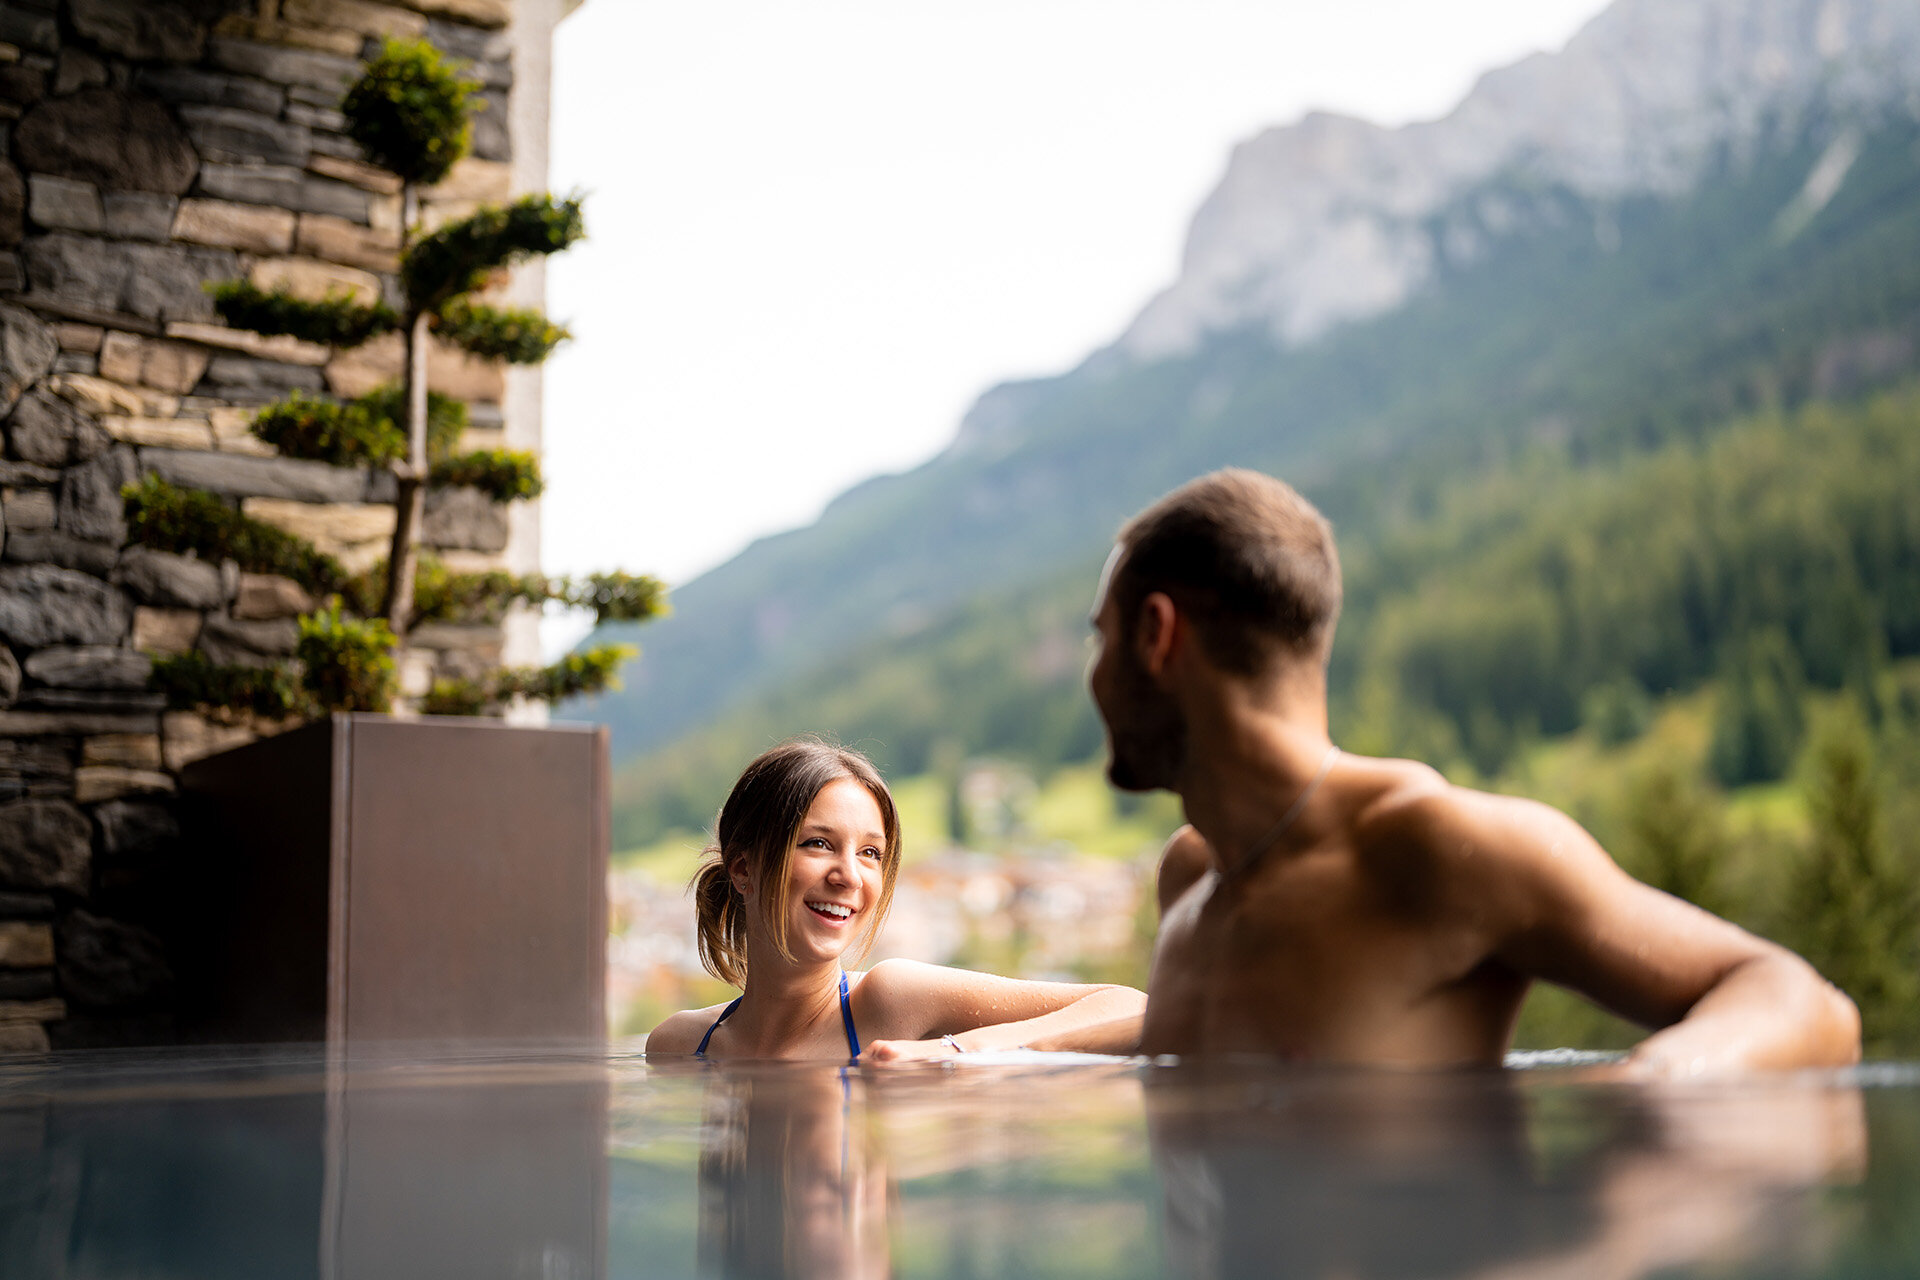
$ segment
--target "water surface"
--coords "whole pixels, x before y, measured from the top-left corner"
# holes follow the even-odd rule
[[[381,1054],[329,1066],[315,1049],[215,1053],[61,1055],[0,1065],[0,1275],[10,1277],[775,1277],[1376,1277],[1903,1276],[1920,1274],[1920,1069],[1899,1064],[1720,1085],[1644,1087],[1593,1081],[1578,1065],[1440,1074],[1307,1070],[1259,1064],[1162,1065],[1032,1058],[889,1070],[789,1064],[648,1064],[636,1053]]]

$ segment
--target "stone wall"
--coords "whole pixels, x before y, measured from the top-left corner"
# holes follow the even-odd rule
[[[396,339],[345,352],[227,329],[212,311],[204,282],[240,277],[316,296],[338,289],[394,300],[401,197],[391,177],[361,162],[336,107],[344,87],[383,35],[422,36],[475,65],[489,105],[476,119],[474,153],[422,202],[430,223],[544,184],[546,63],[558,0],[0,0],[0,598],[0,1050],[167,1040],[168,968],[153,924],[180,833],[170,802],[177,771],[191,761],[283,726],[169,710],[147,686],[151,655],[198,649],[220,663],[267,663],[292,651],[298,614],[314,604],[294,581],[127,545],[120,487],[148,473],[219,494],[248,514],[308,538],[355,569],[383,555],[394,517],[390,476],[279,458],[247,432],[252,409],[295,389],[353,397],[398,374]],[[430,497],[425,538],[453,568],[535,567],[537,519],[456,490]],[[446,350],[433,359],[433,385],[473,403],[468,447],[538,447],[538,371],[501,372]],[[527,657],[525,618],[505,628],[429,625],[418,630],[402,682],[419,692],[435,673]],[[505,287],[513,301],[538,303],[543,279],[536,267]]]

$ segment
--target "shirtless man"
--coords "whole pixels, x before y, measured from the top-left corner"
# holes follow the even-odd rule
[[[1324,675],[1342,592],[1337,556],[1328,522],[1290,487],[1258,473],[1223,470],[1175,490],[1125,526],[1103,575],[1093,620],[1098,642],[1088,684],[1109,732],[1110,779],[1124,790],[1177,792],[1190,823],[1171,838],[1158,875],[1161,920],[1144,1015],[1032,1045],[1154,1054],[1248,1053],[1304,1061],[1415,1066],[1499,1065],[1531,981],[1553,981],[1656,1031],[1629,1055],[1628,1073],[1678,1076],[1852,1063],[1859,1057],[1859,1019],[1853,1003],[1793,953],[1628,877],[1576,822],[1546,805],[1459,788],[1422,763],[1345,755],[1329,742]]]

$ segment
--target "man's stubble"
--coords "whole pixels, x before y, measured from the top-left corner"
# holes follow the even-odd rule
[[[1096,703],[1107,725],[1110,756],[1107,773],[1112,784],[1123,791],[1144,792],[1160,789],[1172,790],[1187,760],[1189,737],[1187,722],[1176,701],[1154,683],[1128,645],[1122,645],[1116,655],[1115,681],[1109,707]]]

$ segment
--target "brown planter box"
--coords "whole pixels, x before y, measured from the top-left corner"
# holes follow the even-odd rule
[[[186,860],[169,948],[177,968],[179,1021],[185,1038],[206,1042],[324,1041],[334,1049],[396,1043],[417,1045],[602,1043],[605,1036],[606,878],[609,834],[607,732],[599,727],[525,728],[467,719],[341,715],[195,763],[182,776]]]

